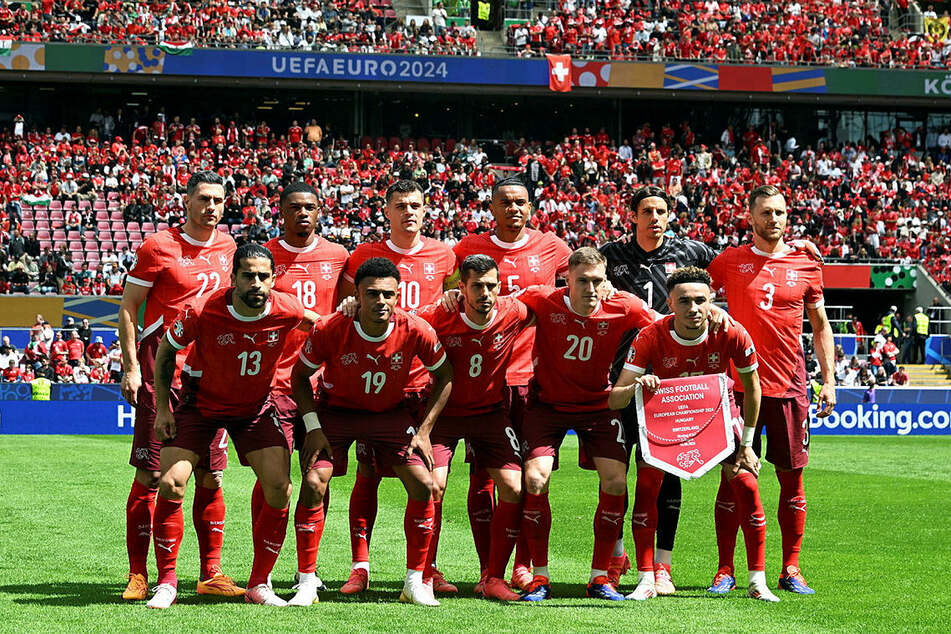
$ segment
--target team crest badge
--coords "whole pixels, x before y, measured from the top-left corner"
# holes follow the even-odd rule
[[[324,262],[320,264],[320,268],[322,279],[326,280],[330,280],[332,277],[332,267],[330,263]]]
[[[345,354],[341,356],[341,364],[344,366],[354,365],[358,362],[358,358],[356,352],[351,352]],[[310,343],[308,340],[308,344]]]
[[[221,254],[218,255],[219,264],[224,272],[225,271],[229,270],[231,266],[231,262],[229,258]]]
[[[217,343],[222,346],[236,343],[235,341],[233,333],[222,333],[217,338]]]
[[[677,365],[677,361],[676,357],[665,357],[663,360],[663,364],[664,368],[671,368]]]
[[[504,338],[502,334],[503,333],[498,333],[494,336],[493,341],[493,347],[496,348],[500,348],[503,343]]]
[[[613,272],[615,276],[620,277],[630,275],[630,270],[627,264],[623,264],[613,268]]]
[[[540,269],[540,260],[539,256],[535,255],[529,255],[527,258],[529,267],[532,272],[538,272]]]
[[[739,265],[738,269],[740,273],[744,273],[751,274],[754,272],[753,263],[743,263]]]
[[[720,354],[716,352],[708,354],[708,365],[714,368],[718,367],[720,362]]]
[[[193,261],[191,257],[185,256],[181,256],[183,257],[179,257],[177,261],[179,266],[184,267],[188,267],[192,265]]]
[[[554,324],[561,324],[563,325],[567,323],[567,316],[563,313],[552,313],[550,316],[551,322]]]
[[[665,273],[668,275],[672,274],[676,269],[677,267],[676,263],[672,262],[668,262],[664,265],[665,269]]]
[[[392,355],[390,359],[390,364],[391,370],[396,371],[400,370],[402,366],[403,362],[403,357],[402,353],[398,352]]]
[[[274,276],[277,277],[283,276],[286,272],[286,265],[284,264],[278,264],[274,269]]]
[[[436,268],[434,263],[427,262],[423,264],[423,270],[424,274],[429,275],[436,275]]]
[[[272,347],[280,342],[280,331],[270,331],[267,336],[267,341],[268,345]]]
[[[447,344],[446,342],[447,347],[453,348],[462,346],[462,338],[458,336],[452,336],[447,339]]]
[[[798,271],[794,270],[786,270],[785,275],[786,281],[786,285],[790,287],[794,287],[799,280]]]
[[[609,322],[605,321],[602,321],[597,323],[597,335],[602,336],[607,335],[609,330]]]

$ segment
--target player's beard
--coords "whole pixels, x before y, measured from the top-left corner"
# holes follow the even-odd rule
[[[783,237],[785,233],[785,226],[779,227],[775,230],[775,236],[773,233],[768,227],[755,224],[753,223],[752,228],[755,234],[764,240],[773,243],[779,242]]]
[[[258,293],[248,292],[240,296],[243,303],[250,308],[261,308],[266,304],[268,297],[268,293]]]

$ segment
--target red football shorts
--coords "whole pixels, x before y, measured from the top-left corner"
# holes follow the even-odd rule
[[[767,437],[765,459],[781,469],[799,469],[808,465],[810,440],[809,423],[809,402],[808,397],[779,398],[762,396],[756,435],[753,448],[757,455],[761,455],[761,433],[764,429]],[[736,403],[741,412],[743,405],[743,392],[735,392]]]
[[[484,468],[521,470],[521,452],[520,439],[512,425],[507,410],[501,408],[485,414],[468,416],[440,416],[431,433],[431,440],[436,468],[450,466],[456,446],[461,439],[465,439],[467,451],[471,450],[478,465]]]
[[[355,448],[356,459],[360,463],[368,464],[372,467],[379,477],[397,477],[391,466],[385,465],[380,461],[376,460],[374,448],[361,441],[357,441]],[[414,421],[412,426],[417,427],[424,417],[429,397],[428,392],[409,392],[404,395],[400,408],[406,408]],[[343,474],[347,472],[345,462]]]
[[[533,403],[526,412],[522,432],[525,449],[524,460],[545,456],[555,457],[567,431],[571,429],[575,430],[587,453],[592,459],[600,457],[612,459],[627,464],[628,459],[623,426],[618,412],[610,410],[600,410],[589,412],[561,412],[543,403]]]
[[[423,460],[410,446],[417,423],[406,407],[401,407],[380,413],[325,407],[319,413],[322,428],[331,446],[331,455],[321,454],[313,468],[334,468],[334,475],[343,475],[346,471],[346,458],[350,445],[357,441],[372,450],[372,460],[380,473],[391,474],[394,466],[423,465]],[[339,463],[343,464],[344,472],[340,473]],[[360,446],[357,455],[360,460]]]

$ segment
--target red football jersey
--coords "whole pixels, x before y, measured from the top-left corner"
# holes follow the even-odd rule
[[[756,352],[752,339],[744,327],[740,324],[732,325],[729,329],[721,328],[714,334],[708,330],[695,340],[681,338],[674,330],[674,315],[669,315],[641,330],[629,349],[624,368],[642,374],[651,373],[662,379],[724,373],[732,366],[738,373],[748,373],[757,369],[758,363]]]
[[[607,398],[611,388],[609,373],[616,353],[624,334],[633,329],[646,327],[660,316],[637,297],[629,293],[618,291],[612,298],[602,301],[591,315],[581,316],[571,308],[567,288],[531,287],[517,295],[536,315],[535,368],[534,379],[540,401],[564,412],[581,412],[607,409]]]
[[[431,324],[445,347],[449,360],[453,366],[455,379],[449,400],[443,413],[449,416],[463,416],[483,414],[500,407],[505,398],[506,372],[520,334],[531,319],[527,307],[515,298],[499,297],[488,324],[480,326],[468,319],[463,308],[449,313],[437,304],[425,307],[417,314]]]
[[[737,248],[728,248],[713,260],[707,269],[714,281],[714,287],[724,291],[731,316],[745,326],[757,346],[760,364],[759,375],[763,395],[776,398],[806,396],[807,386],[804,356],[801,344],[804,309],[823,306],[823,282],[821,265],[803,251],[789,250],[776,254],[767,254],[750,245]]]
[[[304,307],[320,315],[328,315],[335,310],[336,294],[339,280],[347,261],[348,253],[344,247],[316,236],[312,245],[301,248],[291,246],[282,239],[276,238],[264,244],[274,255],[274,290],[294,294]],[[300,350],[308,336],[304,331],[296,330],[288,334],[283,355],[275,371],[273,387],[277,393],[291,394],[290,376]]]
[[[400,404],[413,362],[418,359],[425,371],[435,370],[445,362],[446,355],[433,328],[421,319],[397,308],[385,334],[377,337],[368,336],[361,328],[358,320],[336,313],[321,318],[306,341],[299,357],[307,366],[316,369],[323,363],[324,371],[320,378],[321,395],[329,406],[374,412],[390,410]]]
[[[189,303],[198,306],[219,288],[229,286],[232,261],[236,246],[232,236],[216,230],[206,243],[197,242],[178,227],[155,233],[146,238],[136,253],[136,262],[127,277],[127,282],[149,288],[145,309],[144,329],[140,335],[143,339],[154,333],[161,334],[161,330]],[[153,369],[150,361],[141,364],[142,380],[147,383],[153,383]],[[179,371],[184,360],[183,355],[179,355],[178,363]]]
[[[274,369],[282,354],[288,333],[298,327],[304,317],[304,306],[292,295],[273,291],[263,313],[256,317],[245,317],[236,312],[231,304],[232,288],[225,288],[212,295],[201,307],[187,306],[179,313],[166,332],[166,338],[176,349],[181,350],[191,343],[196,343],[188,353],[183,372],[196,381],[196,405],[202,414],[209,417],[247,417],[256,414],[269,395]]]
[[[522,239],[514,243],[503,242],[492,232],[466,236],[454,248],[459,265],[468,255],[483,254],[492,257],[498,265],[501,288],[500,295],[507,295],[535,285],[554,286],[556,276],[567,271],[571,248],[553,233],[527,229]],[[524,330],[520,336],[507,375],[507,385],[527,385],[532,376],[532,351],[535,334],[534,326]]]
[[[361,264],[374,257],[384,257],[395,263],[402,277],[399,283],[400,297],[399,308],[414,314],[419,308],[436,302],[442,295],[446,281],[454,276],[456,269],[456,259],[452,250],[442,242],[429,238],[421,237],[418,246],[408,250],[398,247],[390,241],[366,243],[359,245],[350,256],[343,275],[348,281],[353,282],[355,273]],[[421,391],[429,384],[429,375],[420,363],[414,363],[409,380],[406,384],[406,392]]]

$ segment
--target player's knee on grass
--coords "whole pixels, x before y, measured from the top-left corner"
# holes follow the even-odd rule
[[[497,470],[489,470],[498,490],[499,499],[507,503],[519,503],[522,498],[522,472],[510,469],[499,469]]]
[[[330,475],[333,471],[329,469],[309,469],[304,473],[301,481],[299,497],[299,503],[303,506],[309,508],[315,508],[323,504],[323,500],[329,485]]]

